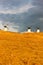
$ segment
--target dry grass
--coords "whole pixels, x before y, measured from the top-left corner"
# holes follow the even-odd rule
[[[22,33],[24,34],[16,33],[8,32],[0,31],[0,65],[43,65],[43,33]]]

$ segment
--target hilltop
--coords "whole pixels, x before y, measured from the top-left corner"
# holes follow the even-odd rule
[[[0,65],[43,65],[43,33],[20,33],[10,32],[0,31]]]

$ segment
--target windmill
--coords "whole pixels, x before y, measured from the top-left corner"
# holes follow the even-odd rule
[[[37,32],[39,33],[40,32],[40,28],[38,26],[37,28]]]
[[[4,29],[2,30],[7,31],[8,31],[8,24],[4,24]]]
[[[31,28],[29,26],[28,28],[28,32],[31,32]]]

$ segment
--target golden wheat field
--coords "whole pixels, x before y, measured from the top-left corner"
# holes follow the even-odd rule
[[[43,33],[18,33],[8,32],[0,31],[0,65],[43,65]]]

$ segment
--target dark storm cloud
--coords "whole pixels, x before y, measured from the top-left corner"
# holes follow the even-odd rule
[[[38,8],[36,7],[36,8],[31,8],[30,10],[28,10],[28,12],[22,13],[21,14],[12,14],[12,15],[8,14],[5,15],[5,14],[2,14],[0,15],[1,20],[3,20],[5,24],[6,22],[10,24],[10,23],[13,23],[11,24],[13,26],[12,28],[15,29],[15,25],[20,27],[17,28],[18,29],[18,31],[26,31],[28,26],[31,26],[33,30],[35,30],[37,26],[38,27],[39,26],[42,29],[41,23],[43,25],[42,23],[43,23],[43,10],[41,10],[42,8]],[[1,16],[2,15],[2,16]],[[35,29],[34,29],[35,28]]]
[[[0,0],[0,5],[2,8],[3,9],[7,8],[12,9],[16,7],[19,7],[27,3],[28,3],[29,0]]]
[[[31,3],[34,5],[39,6],[43,6],[43,0],[31,0]]]
[[[33,28],[31,29],[35,31],[36,27],[38,27],[38,25],[41,29],[41,31],[43,31],[42,27],[43,29],[43,9],[42,4],[43,6],[43,0],[0,0],[0,21],[1,23],[0,24],[2,24],[5,25],[3,24],[8,24],[9,27],[11,31],[21,31],[19,32],[24,31],[26,31],[28,26],[31,26]],[[1,29],[2,25],[0,27]]]

